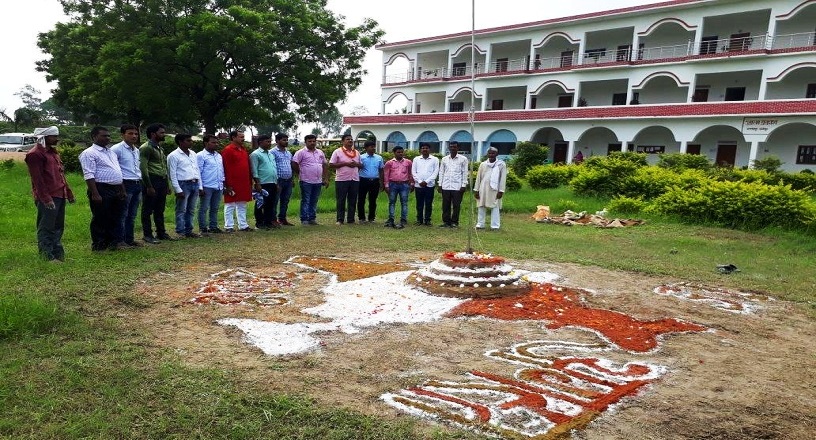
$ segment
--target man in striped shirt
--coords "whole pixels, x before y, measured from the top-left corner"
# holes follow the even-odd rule
[[[88,189],[88,194],[92,216],[90,226],[93,251],[101,251],[106,249],[117,250],[126,248],[125,244],[117,243],[116,231],[120,221],[126,195],[125,188],[123,184],[123,175],[117,157],[108,146],[110,142],[110,134],[106,128],[97,126],[92,129],[91,134],[94,143],[80,154],[79,159]]]

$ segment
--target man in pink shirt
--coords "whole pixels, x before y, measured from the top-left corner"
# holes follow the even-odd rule
[[[389,217],[384,227],[392,227],[398,229],[404,228],[407,223],[408,207],[408,198],[409,192],[413,190],[412,162],[408,159],[404,158],[404,149],[400,146],[393,147],[394,158],[390,160],[385,164],[384,171],[384,190],[388,193],[389,199]],[[401,214],[400,222],[395,225],[395,209],[397,194],[400,198]]]
[[[322,187],[328,187],[328,171],[327,162],[323,151],[316,148],[316,135],[307,135],[304,139],[305,147],[295,153],[292,158],[292,169],[294,173],[299,175],[299,183],[301,194],[300,217],[301,225],[318,225],[316,218],[317,205]]]
[[[329,161],[329,167],[336,170],[335,183],[337,222],[338,225],[344,224],[344,219],[349,225],[355,222],[354,218],[357,202],[357,198],[359,187],[359,170],[362,166],[360,155],[355,148],[353,144],[353,140],[351,135],[343,135],[341,140],[342,146],[333,152]]]

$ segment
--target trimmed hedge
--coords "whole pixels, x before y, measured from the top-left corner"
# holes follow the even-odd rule
[[[653,201],[647,211],[663,214],[677,215],[684,220],[701,223],[715,223],[726,227],[749,230],[754,230],[772,226],[813,231],[816,226],[816,203],[805,193],[793,190],[786,186],[771,186],[756,182],[713,181],[709,180],[693,192],[677,187],[673,188]]]

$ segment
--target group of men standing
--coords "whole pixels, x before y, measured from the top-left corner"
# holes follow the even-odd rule
[[[389,213],[385,226],[401,229],[408,223],[408,194],[416,190],[416,224],[430,226],[435,186],[442,195],[442,227],[458,227],[462,199],[468,184],[469,161],[458,153],[458,143],[450,142],[448,154],[440,160],[430,154],[430,146],[422,143],[419,156],[412,161],[406,158],[402,147],[393,148],[394,158],[386,162],[376,151],[376,142],[366,141],[363,155],[355,149],[351,135],[343,135],[342,144],[327,160],[322,150],[316,148],[316,135],[305,136],[305,146],[293,155],[288,148],[288,135],[276,134],[274,149],[271,136],[263,135],[258,138],[258,148],[250,154],[244,144],[244,132],[229,132],[229,144],[219,153],[219,139],[211,134],[203,137],[204,149],[198,153],[192,151],[192,135],[182,133],[175,136],[176,149],[166,156],[161,146],[166,134],[163,124],[151,124],[146,129],[147,141],[138,147],[139,131],[135,125],[125,124],[120,127],[122,142],[110,146],[110,132],[102,126],[91,129],[92,145],[80,154],[79,159],[86,184],[92,216],[90,227],[92,251],[115,250],[143,246],[135,240],[135,220],[141,203],[142,242],[151,244],[177,240],[165,231],[164,214],[167,196],[175,195],[175,231],[179,237],[197,238],[203,234],[253,230],[247,220],[247,203],[254,200],[256,228],[271,229],[294,225],[286,218],[296,173],[299,177],[301,197],[300,220],[302,225],[316,225],[317,204],[323,187],[328,187],[328,169],[335,169],[336,224],[355,223],[355,212],[360,223],[375,222],[377,198],[380,192],[388,193]],[[38,144],[26,156],[38,213],[37,222],[39,251],[46,259],[60,261],[65,258],[61,239],[64,227],[65,203],[74,203],[74,196],[65,178],[62,163],[56,151],[59,133],[56,127],[37,130]],[[479,169],[474,190],[479,208],[477,228],[484,228],[486,208],[492,208],[490,228],[500,228],[499,212],[506,179],[506,167],[492,147]],[[222,197],[224,202],[224,231],[218,227],[218,213]],[[193,219],[198,204],[199,234],[193,231]],[[395,209],[398,197],[401,210],[397,220]]]
[[[393,148],[394,158],[386,162],[376,151],[375,141],[364,142],[365,154],[359,154],[354,147],[352,137],[346,134],[341,140],[342,146],[334,151],[328,165],[336,171],[336,224],[355,223],[355,210],[358,223],[375,222],[378,192],[387,192],[389,201],[388,216],[384,226],[402,230],[408,222],[408,198],[410,192],[416,192],[416,225],[430,226],[435,186],[442,196],[442,227],[458,228],[462,200],[468,184],[469,160],[464,156],[458,154],[458,143],[452,140],[449,145],[449,153],[440,160],[430,154],[430,145],[426,143],[420,144],[420,155],[412,161],[404,157],[404,147],[398,146]],[[505,163],[497,158],[497,149],[491,148],[488,152],[488,160],[481,165],[478,172],[474,192],[479,210],[477,229],[484,229],[486,209],[491,208],[491,229],[500,229],[501,199],[505,190],[507,172]],[[396,218],[396,200],[400,201],[400,217]]]

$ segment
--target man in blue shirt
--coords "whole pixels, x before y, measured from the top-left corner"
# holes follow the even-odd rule
[[[224,171],[222,158],[218,150],[220,146],[217,136],[212,135],[203,135],[204,149],[197,154],[197,161],[202,180],[204,195],[200,200],[198,216],[199,229],[202,234],[209,233],[219,233],[223,232],[218,226],[218,216],[224,188]]]
[[[254,213],[256,221],[256,227],[259,229],[270,229],[278,227],[275,221],[275,213],[273,201],[277,192],[277,169],[275,159],[271,152],[271,136],[267,135],[262,135],[258,137],[258,148],[250,154],[250,162],[252,178],[254,183],[253,191],[262,194],[260,202],[257,198]]]
[[[294,226],[287,219],[287,211],[293,188],[292,154],[288,149],[288,136],[284,133],[275,134],[276,148],[272,149],[272,153],[275,159],[278,175],[277,186],[278,192],[277,197],[273,198],[271,206],[273,214],[279,201],[279,208],[277,212],[277,220],[276,225]]]
[[[366,223],[366,215],[365,210],[366,198],[368,201],[368,214],[367,221],[373,223],[376,215],[376,203],[378,195],[383,190],[384,186],[383,174],[384,164],[382,156],[375,154],[376,146],[376,141],[365,141],[364,146],[366,153],[361,156],[362,167],[359,171],[360,181],[359,192],[357,203],[358,218],[360,223]]]
[[[138,144],[139,134],[138,128],[131,124],[124,124],[119,128],[123,141],[110,148],[116,155],[122,171],[126,195],[125,204],[120,221],[115,231],[117,245],[125,245],[133,247],[138,247],[142,245],[134,240],[135,219],[138,213],[142,188],[142,177],[140,167],[140,152]]]

